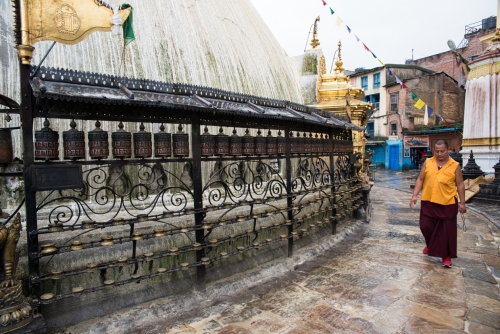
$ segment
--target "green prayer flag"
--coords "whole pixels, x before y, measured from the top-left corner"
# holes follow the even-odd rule
[[[413,100],[416,100],[417,99],[417,95],[413,92],[411,94]]]
[[[334,14],[334,10],[330,7],[330,11],[332,15]]]
[[[370,51],[374,58],[377,58],[377,56],[371,51]]]
[[[122,8],[127,8],[131,7],[131,11],[130,14],[123,24],[122,23],[124,41],[125,45],[126,46],[135,40],[135,35],[133,29],[133,7],[128,4],[122,4]]]

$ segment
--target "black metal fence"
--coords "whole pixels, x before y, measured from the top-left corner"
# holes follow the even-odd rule
[[[36,132],[35,145],[27,139],[24,144],[27,222],[31,290],[35,306],[136,282],[144,281],[182,271],[195,270],[199,284],[203,284],[209,265],[244,252],[255,251],[278,243],[288,245],[288,256],[292,255],[294,242],[318,229],[328,228],[335,234],[337,224],[362,206],[361,183],[355,172],[351,126],[343,120],[304,106],[189,86],[177,87],[148,82],[125,83],[125,78],[96,78],[90,75],[43,68],[39,78],[32,79],[33,97],[24,100],[23,120],[24,138],[32,137],[37,118],[79,120],[93,123],[97,120],[144,123],[188,124],[191,132],[187,138],[189,154],[175,154],[177,142],[172,137],[170,153],[155,154],[153,135],[141,129],[145,141],[125,139],[125,147],[146,148],[146,156],[130,153],[121,158],[76,159],[59,152],[51,157],[51,139],[65,137]],[[246,130],[246,135],[232,141],[219,150],[217,135],[207,133],[207,125],[220,127],[220,135]],[[89,155],[88,147],[96,147],[87,133],[83,133],[83,143],[64,147],[85,147],[85,156]],[[127,268],[122,276],[106,277],[106,269]],[[116,149],[124,147],[117,137],[106,146]],[[100,280],[84,279],[98,271],[102,272]],[[79,254],[93,262],[72,261]],[[109,97],[111,93],[125,95],[115,101]],[[154,87],[165,96],[157,97],[151,91]],[[255,137],[248,129],[259,130]]]

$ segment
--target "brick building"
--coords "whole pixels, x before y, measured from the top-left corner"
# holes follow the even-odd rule
[[[489,34],[496,29],[496,17],[492,16],[481,21],[465,26],[465,31],[464,38],[457,48],[455,52],[451,50],[414,60],[406,60],[407,64],[417,65],[438,72],[444,72],[456,80],[463,87],[466,81],[466,68],[465,64],[461,63],[457,52],[461,54],[467,61],[471,61],[477,58],[489,45],[485,42],[481,41],[482,37]]]
[[[437,72],[414,65],[388,64],[384,67],[379,67],[372,69],[359,71],[351,75],[351,85],[365,88],[365,101],[370,101],[375,107],[365,131],[371,136],[366,144],[368,149],[374,151],[373,162],[386,168],[398,170],[417,167],[416,158],[421,154],[426,152],[427,147],[406,147],[404,141],[404,135],[412,131],[422,136],[427,136],[431,142],[446,132],[447,139],[453,139],[453,144],[458,152],[461,142],[461,136],[455,127],[462,127],[465,95],[465,91],[453,77],[443,72]],[[412,97],[412,91],[435,111],[424,126],[424,114],[425,108],[417,109],[414,105],[416,101]],[[403,89],[396,81],[395,76],[404,81],[408,89]],[[449,127],[435,115],[440,115],[454,127]],[[387,73],[392,72],[392,77]]]

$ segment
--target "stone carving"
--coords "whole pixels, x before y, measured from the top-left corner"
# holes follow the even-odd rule
[[[181,175],[180,179],[187,187],[191,188],[193,183],[192,178],[192,167],[190,163],[186,163],[184,166],[182,175]]]
[[[24,179],[20,176],[6,176],[6,188],[9,190],[11,199],[19,199],[20,193],[24,188]],[[22,161],[17,158],[15,158],[12,164],[10,164],[6,167],[5,171],[6,173],[23,172],[23,165]]]
[[[20,214],[18,213],[8,228],[0,223],[0,318],[0,332],[8,332],[25,326],[29,324],[33,317],[33,312],[32,308],[22,295],[22,288],[21,281],[16,281],[15,277],[18,261],[18,256],[16,249],[22,227]]]

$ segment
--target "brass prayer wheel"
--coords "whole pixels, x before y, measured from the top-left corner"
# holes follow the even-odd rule
[[[328,134],[326,134],[324,139],[323,140],[322,146],[323,150],[323,153],[330,153],[331,151],[331,142],[329,138]]]
[[[131,133],[123,130],[124,126],[121,120],[118,126],[119,130],[112,133],[112,147],[113,157],[122,159],[126,158],[130,158],[132,153],[131,145]]]
[[[298,138],[294,137],[294,136],[293,132],[290,132],[290,153],[293,154],[297,154],[299,153],[299,149],[298,147],[299,143]]]
[[[232,156],[241,156],[242,154],[242,139],[241,137],[237,135],[236,129],[234,128],[232,134],[229,139],[229,146],[230,150],[229,154]]]
[[[255,153],[255,142],[254,138],[250,133],[248,128],[247,128],[243,137],[242,144],[243,155],[248,155],[246,156],[254,155]]]
[[[297,132],[298,146],[298,153],[300,154],[304,154],[305,138],[301,136],[299,132]]]
[[[164,132],[165,128],[163,124],[161,124],[160,128],[160,132],[154,134],[155,148],[155,157],[170,157],[172,154],[172,150],[171,146],[172,138],[171,133],[168,133]]]
[[[85,139],[84,132],[76,130],[76,124],[73,119],[70,123],[71,129],[63,132],[64,159],[74,160],[81,159],[85,159]]]
[[[189,135],[185,133],[181,130],[183,130],[182,124],[179,124],[178,128],[178,132],[172,135],[173,151],[174,158],[175,157],[188,157],[189,155]]]
[[[150,132],[146,132],[144,124],[141,122],[140,128],[139,132],[133,134],[134,146],[134,156],[137,158],[147,158],[152,156],[152,137]]]
[[[312,141],[312,149],[311,149],[313,154],[317,154],[320,153],[320,147],[322,147],[321,142],[320,142],[318,134],[316,132],[315,136]]]
[[[47,118],[46,118],[43,124],[44,128],[38,131],[35,131],[35,160],[43,160],[47,161],[52,160],[57,160],[59,157],[59,153],[58,149],[59,145],[59,134],[55,131],[50,128],[50,124]]]
[[[208,128],[209,127],[205,126],[204,131],[200,138],[201,154],[203,156],[210,156],[214,155],[215,151],[215,140],[214,135],[213,135],[208,132]]]
[[[268,130],[268,134],[266,138],[266,153],[269,155],[276,155],[278,152],[278,145],[277,138],[272,136],[271,131],[272,130]]]
[[[100,128],[101,124],[98,120],[95,124],[96,128],[88,133],[89,147],[89,154],[92,159],[101,159],[109,157],[109,150],[108,133]]]
[[[304,138],[304,153],[307,154],[311,154],[312,149],[312,145],[311,139],[313,138],[308,138],[306,133],[305,132],[303,136]],[[311,135],[312,137],[312,134]]]
[[[286,154],[286,138],[282,136],[281,130],[279,130],[277,140],[277,151],[278,155],[281,155]]]
[[[230,155],[229,154],[229,136],[224,134],[222,129],[224,128],[220,127],[219,132],[220,133],[215,136],[215,155],[222,156]]]
[[[255,154],[258,155],[265,155],[266,153],[266,138],[261,135],[261,133],[260,128],[257,133],[257,135],[254,139],[255,145]]]
[[[9,129],[1,129],[0,132],[0,163],[11,163],[13,160],[13,148],[12,143],[11,130]]]

